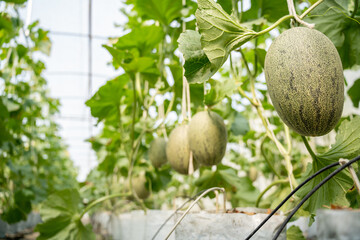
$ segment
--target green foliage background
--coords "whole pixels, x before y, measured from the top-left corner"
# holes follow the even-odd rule
[[[22,26],[21,20],[6,13],[1,14],[1,58],[7,62],[1,70],[1,78],[6,86],[0,102],[1,160],[1,187],[7,197],[2,200],[6,220],[6,212],[22,210],[24,218],[31,209],[31,204],[43,201],[41,212],[44,222],[36,228],[41,234],[39,239],[64,239],[71,238],[90,239],[94,237],[89,227],[82,224],[80,220],[85,212],[106,209],[115,212],[123,212],[138,208],[155,209],[172,206],[174,198],[186,198],[213,186],[225,188],[232,207],[249,206],[273,208],[303,179],[321,168],[342,158],[351,158],[359,154],[360,117],[353,115],[343,117],[331,136],[336,135],[335,142],[331,145],[324,136],[325,145],[310,139],[310,144],[314,150],[305,148],[301,136],[289,130],[275,112],[267,93],[263,70],[266,50],[274,37],[290,27],[290,18],[285,0],[260,1],[252,0],[250,9],[243,11],[243,2],[236,0],[209,0],[187,1],[184,7],[179,0],[146,1],[140,0],[126,0],[122,12],[128,16],[128,22],[118,27],[129,32],[102,46],[112,57],[111,63],[115,69],[121,69],[123,73],[103,85],[85,104],[90,108],[92,116],[103,126],[101,133],[88,139],[97,155],[99,164],[88,176],[86,182],[77,185],[72,172],[67,170],[70,166],[61,141],[56,135],[57,127],[51,118],[58,109],[58,102],[46,95],[46,81],[40,76],[45,64],[31,59],[31,52],[38,51],[48,53],[50,44],[45,31],[39,28],[36,23],[29,27],[31,44],[25,45],[16,41]],[[176,126],[190,120],[182,115],[183,74],[189,83],[192,115],[207,108],[223,117],[228,130],[228,147],[223,163],[215,167],[201,167],[192,175],[186,176],[175,173],[167,163],[158,169],[153,167],[148,159],[147,152],[151,142],[158,137],[167,137]],[[341,57],[344,69],[360,69],[360,10],[355,9],[354,1],[325,0],[303,20],[315,23],[315,28],[328,36],[337,48]],[[352,191],[353,183],[348,172],[343,172],[327,183],[307,203],[297,215],[314,215],[317,209],[332,204],[354,207],[358,207],[359,200]],[[152,193],[148,200],[140,200],[132,191],[132,178],[144,172],[146,176],[147,187]],[[314,179],[283,207],[284,212],[291,210],[307,192],[328,175],[329,171]],[[348,90],[346,97],[351,99],[355,108],[359,107],[360,78]],[[315,1],[295,1],[296,10],[300,16]],[[269,185],[267,195],[250,174],[250,169],[256,169],[257,178]],[[294,239],[303,235],[298,229],[292,228],[288,235]],[[31,71],[30,78],[21,78],[24,71]],[[23,185],[10,185],[9,181],[16,183],[21,176]],[[34,100],[33,94],[41,95],[41,101]],[[24,177],[29,176],[29,183],[24,185]],[[47,197],[54,189],[59,191]],[[60,206],[68,206],[65,212]],[[25,203],[18,199],[29,199]],[[33,186],[43,186],[40,190]],[[15,5],[8,3],[9,8]]]
[[[0,72],[0,84],[1,88],[0,99],[0,203],[1,219],[9,223],[13,223],[26,219],[28,214],[34,209],[38,209],[38,204],[45,200],[50,194],[63,189],[77,187],[76,172],[69,157],[64,144],[58,133],[58,126],[53,119],[59,111],[59,101],[49,96],[46,80],[42,76],[45,66],[43,62],[35,58],[34,54],[50,54],[51,44],[46,31],[39,27],[39,22],[32,22],[26,30],[23,22],[19,15],[19,11],[25,1],[8,1],[4,6],[4,11],[0,13],[0,57],[1,61]],[[25,38],[23,33],[27,30],[29,34]]]

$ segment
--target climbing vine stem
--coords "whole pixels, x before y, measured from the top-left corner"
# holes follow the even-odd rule
[[[275,168],[267,156],[264,148],[264,144],[266,140],[267,138],[268,140],[268,136],[264,136],[266,137],[262,140],[260,147],[260,149],[261,153],[265,160],[268,164],[270,168],[276,176],[280,178],[281,176],[276,170]]]
[[[252,102],[256,103],[256,105],[253,105],[256,109],[259,116],[266,130],[266,132],[270,139],[274,142],[282,156],[284,157],[286,170],[287,170],[291,189],[292,189],[298,185],[296,180],[293,174],[293,168],[291,162],[291,141],[288,140],[288,150],[286,150],[279,140],[276,137],[274,133],[270,127],[270,123],[268,119],[263,115],[265,111],[261,103],[257,98],[255,90],[255,77],[250,70],[247,60],[245,55],[241,49],[237,50],[241,53],[242,59],[247,72],[250,79],[250,84],[252,95]],[[289,135],[288,130],[285,129],[285,134]]]

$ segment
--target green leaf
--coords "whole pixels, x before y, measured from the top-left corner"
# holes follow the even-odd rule
[[[7,33],[11,35],[14,34],[14,29],[10,16],[9,16],[6,14],[1,14],[0,17],[0,29],[1,29],[0,31],[4,31],[3,30],[7,32]]]
[[[245,206],[254,205],[259,194],[259,191],[252,185],[252,181],[247,177],[239,177],[234,169],[231,168],[226,166],[219,166],[219,172],[223,180],[228,184],[232,186],[232,191],[235,191],[234,198],[230,200],[234,203],[238,201],[237,203],[232,205],[241,206]]]
[[[161,41],[164,37],[164,33],[160,27],[154,26],[142,26],[144,27],[134,29],[129,33],[119,38],[114,46],[117,49],[122,50],[126,50],[132,48],[136,48],[140,51],[140,56],[143,56],[147,54],[151,54],[151,50],[153,50]]]
[[[31,212],[32,208],[31,202],[34,198],[34,194],[31,191],[24,189],[15,192],[13,198],[14,196],[14,204],[6,209],[5,210],[2,214],[1,217],[3,220],[10,224],[18,222],[22,220],[26,220],[27,219],[27,215]]]
[[[155,60],[153,58],[149,57],[140,57],[138,56],[139,52],[137,50],[130,52],[126,50],[120,50],[109,46],[103,45],[104,49],[105,47],[113,57],[113,59],[116,64],[116,66],[121,66],[125,71],[133,76],[134,76],[135,73],[139,73],[155,75],[159,75],[159,71],[156,66]]]
[[[232,0],[217,0],[217,3],[220,4],[223,9],[229,14],[231,14],[233,9]]]
[[[266,50],[261,48],[256,48],[255,51],[256,56],[257,54],[259,64],[263,67],[261,68],[264,68],[264,63],[266,54]]]
[[[114,169],[117,163],[118,158],[117,158],[112,154],[108,154],[103,161],[99,164],[98,169],[105,172],[107,176],[113,173],[114,173]]]
[[[1,97],[0,98],[0,118],[8,118],[10,116],[8,110],[8,109],[4,103],[3,102],[3,98],[5,99],[5,97]]]
[[[341,158],[351,159],[359,155],[360,155],[360,116],[356,116],[351,120],[344,120],[339,127],[337,132],[335,144],[332,145],[330,150],[327,152],[319,155],[319,157],[334,160],[338,160]]]
[[[175,19],[181,17],[182,4],[181,1],[177,0],[160,0],[162,1],[156,0],[146,0],[148,1],[140,0],[135,0],[135,7],[138,11],[141,14],[147,16],[152,19],[154,19],[160,21],[163,25],[167,26]]]
[[[80,205],[82,203],[79,192],[75,189],[66,189],[54,193],[47,198],[42,205],[40,211],[41,217],[44,222],[36,226],[35,231],[41,233],[37,240],[43,240],[47,239],[54,240],[69,240],[67,239],[91,240],[95,239],[95,234],[91,230],[90,226],[85,227],[79,218],[81,211]]]
[[[27,54],[28,50],[26,47],[20,44],[16,46],[16,50],[19,58],[22,58]]]
[[[174,85],[175,99],[181,99],[182,97],[182,82],[183,84],[182,77],[182,67],[178,64],[172,64],[168,66],[171,70],[172,74],[174,78]],[[191,103],[195,105],[196,106],[203,106],[204,95],[203,84],[199,84],[193,83],[194,84],[190,84],[190,95]]]
[[[125,62],[127,59],[132,57],[132,56],[124,51],[116,49],[116,48],[105,45],[102,46],[106,49],[107,49],[112,56],[113,57],[113,61],[117,63],[117,64],[121,66],[124,60]]]
[[[261,17],[263,17],[270,22],[274,22],[278,20],[280,18],[288,14],[288,8],[286,2],[287,1],[281,0],[261,1],[255,0],[251,0],[251,8],[243,13],[242,17],[242,21],[248,22],[249,20],[253,20],[258,19]]]
[[[220,5],[211,0],[198,0],[198,9],[195,14],[200,33],[202,37],[201,42],[204,51],[216,72],[221,67],[228,57],[229,52],[239,47],[256,36],[256,32],[246,28],[241,25],[232,17],[223,10]]]
[[[31,191],[23,190],[21,191],[16,191],[14,195],[15,203],[18,207],[23,213],[28,214],[31,212],[32,208],[31,204],[31,200],[34,199],[34,196],[32,192]]]
[[[358,44],[360,41],[360,23],[358,20],[350,18],[348,10],[344,8],[345,4],[340,4],[334,0],[326,0],[316,8],[314,10],[311,14],[312,17],[310,21],[315,23],[315,28],[320,31],[327,35],[334,44],[338,51],[342,61],[344,69],[349,68],[355,65],[360,65],[360,45]]]
[[[334,0],[336,3],[337,4],[341,6],[344,10],[348,11],[348,8],[350,0]]]
[[[204,169],[201,173],[200,177],[195,181],[195,185],[199,187],[199,190],[204,190],[213,187],[224,187],[227,191],[232,193],[236,193],[236,198],[237,200],[241,199],[244,203],[245,200],[248,203],[255,203],[257,195],[259,194],[258,190],[253,186],[251,181],[246,177],[239,177],[236,170],[230,167],[223,165],[218,165],[216,172],[209,169]],[[210,194],[209,193],[210,197],[214,197],[214,194]]]
[[[11,99],[5,98],[2,99],[4,105],[6,106],[8,112],[14,112],[19,110],[21,106],[20,105],[20,104]]]
[[[332,204],[346,207],[350,205],[346,198],[346,194],[349,189],[353,187],[353,182],[351,177],[347,171],[342,171],[335,176],[314,193],[303,206],[303,209],[311,213],[315,214],[317,209],[321,208],[324,206],[329,206]],[[304,186],[296,193],[301,199],[326,177],[334,171],[334,168],[326,171],[319,175]],[[303,181],[304,180],[309,177],[322,168],[337,161],[331,160],[321,158],[317,158],[312,164],[308,164],[307,169],[303,177]]]
[[[213,75],[216,73],[216,69],[213,69],[211,64],[208,58],[203,50],[201,46],[201,40],[200,42],[201,35],[197,32],[192,30],[188,30],[181,34],[178,40],[179,46],[179,50],[183,53],[185,61],[184,67],[185,71],[185,76],[189,83],[200,83],[206,81]]]
[[[282,0],[274,0],[270,1],[261,1],[261,4],[262,4],[261,9],[261,16],[262,16],[266,19],[271,22],[275,22],[276,21],[282,17],[288,14],[288,8],[286,3]],[[260,1],[257,1],[255,0],[256,2],[260,2]],[[253,4],[254,0],[252,2]]]
[[[79,205],[81,201],[80,195],[76,189],[67,189],[60,191],[56,192],[50,195],[42,205],[40,211],[41,216],[43,221],[47,221],[54,218],[61,216],[73,216],[79,212]]]
[[[248,120],[241,114],[241,113],[237,112],[235,113],[235,117],[230,129],[230,130],[233,134],[237,136],[240,135],[245,135],[249,130],[250,132],[250,128]]]
[[[9,3],[22,4],[28,1],[26,0],[0,0],[1,1],[8,2]]]
[[[356,116],[350,121],[344,120],[339,127],[336,137],[335,143],[328,152],[318,155],[314,161],[313,159],[312,167],[310,163],[305,174],[304,179],[315,173],[317,171],[326,166],[338,161],[340,158],[351,159],[360,154],[360,116]],[[315,213],[316,209],[320,208],[325,205],[335,204],[341,206],[349,206],[349,203],[346,197],[346,193],[353,187],[353,181],[348,171],[342,171],[335,176],[314,193],[312,197],[304,204],[304,208],[311,213]],[[307,184],[299,190],[298,195],[302,198],[335,169],[330,169],[321,174]]]
[[[236,85],[234,79],[230,78],[221,78],[223,79],[219,80],[210,79],[209,82],[211,84],[211,88],[209,92],[205,95],[205,104],[208,106],[212,106],[218,103],[223,100],[225,96],[231,97],[231,96],[236,88]]]
[[[191,103],[195,105],[196,106],[203,106],[204,96],[203,84],[191,84],[190,87],[190,93]]]
[[[286,239],[289,240],[306,240],[306,239],[303,234],[301,230],[298,226],[294,226],[294,225],[292,226],[287,230],[286,235]]]
[[[360,196],[356,188],[355,187],[349,191],[346,195],[346,196],[350,203],[350,208],[357,209],[359,209],[360,207]],[[357,174],[358,176],[359,178],[359,174]]]
[[[124,74],[114,79],[109,81],[96,92],[92,98],[88,100],[85,104],[90,107],[92,116],[98,119],[98,123],[99,122],[105,119],[108,121],[115,120],[119,110],[120,101],[123,96],[124,90],[125,85],[129,82],[129,77],[125,74]]]
[[[39,28],[36,33],[35,37],[32,37],[32,38],[35,43],[34,49],[35,51],[39,51],[49,56],[50,56],[51,48],[51,42],[48,36],[48,32],[50,31],[44,31],[43,29]]]
[[[135,58],[129,63],[124,63],[122,66],[126,72],[136,73],[140,73],[154,75],[159,75],[159,71],[156,66],[154,59],[149,57],[138,57],[140,58]]]
[[[171,169],[169,165],[164,165],[163,167],[159,169],[155,168],[155,170],[151,172],[147,173],[150,175],[149,177],[151,181],[151,188],[153,192],[158,192],[165,189],[171,180]]]
[[[4,221],[10,224],[16,223],[23,220],[26,220],[27,216],[27,215],[22,212],[19,208],[15,206],[10,206],[12,207],[9,207],[2,213],[1,218]]]
[[[352,86],[347,92],[347,93],[352,101],[354,106],[354,107],[358,108],[359,107],[360,97],[360,79],[357,79]]]
[[[83,240],[95,240],[96,238],[95,234],[92,232],[91,225],[84,226],[80,221],[73,221],[65,217],[58,217],[41,224],[38,224],[35,229],[36,231],[40,232],[40,236],[36,240],[66,240],[70,239]]]

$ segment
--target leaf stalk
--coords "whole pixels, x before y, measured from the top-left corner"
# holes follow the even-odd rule
[[[100,203],[113,198],[122,197],[127,197],[131,196],[131,193],[116,193],[118,194],[114,194],[102,197],[90,203],[82,212],[79,218],[81,221],[81,219],[84,215],[87,212],[96,205]]]
[[[274,181],[263,190],[258,197],[256,201],[255,207],[259,207],[260,202],[265,193],[269,191],[273,186],[280,184],[286,183],[290,180],[286,179],[279,179],[281,180]]]
[[[309,7],[304,13],[299,16],[300,19],[302,19],[309,13],[314,9],[325,0],[320,0],[318,1]]]

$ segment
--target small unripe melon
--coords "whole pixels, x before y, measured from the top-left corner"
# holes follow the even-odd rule
[[[191,120],[189,126],[189,141],[190,149],[193,153],[194,157],[198,163],[207,166],[215,165],[221,162],[226,150],[227,140],[227,131],[225,126],[224,121],[217,113],[209,111],[203,111],[195,114]]]
[[[188,140],[188,125],[180,125],[173,129],[169,137],[168,142],[166,148],[166,153],[167,159],[171,167],[176,171],[182,174],[188,174],[190,155],[190,150]]]
[[[258,176],[258,172],[255,166],[251,166],[249,170],[248,175],[249,177],[252,182],[256,181],[256,180]]]
[[[136,195],[141,199],[145,199],[149,197],[150,196],[150,192],[146,187],[146,182],[147,184],[146,178],[144,173],[142,174],[137,175],[139,176],[134,177],[132,181],[132,185]]]
[[[151,162],[154,167],[157,168],[161,167],[162,165],[166,163],[167,160],[166,155],[166,140],[163,138],[157,138],[153,140],[153,141],[150,145],[148,152],[148,155]]]
[[[342,64],[338,53],[332,42],[323,34],[316,30],[303,27],[296,27],[285,31],[273,41],[267,53],[265,60],[265,75],[270,96],[275,109],[278,113],[281,119],[292,129],[296,132],[304,136],[320,136],[325,134],[332,130],[340,119],[342,113],[344,101],[344,80]]]

